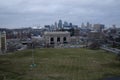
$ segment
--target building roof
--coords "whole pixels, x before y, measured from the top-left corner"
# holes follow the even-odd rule
[[[59,35],[70,34],[69,32],[65,31],[57,31],[55,32],[44,32],[44,35]]]

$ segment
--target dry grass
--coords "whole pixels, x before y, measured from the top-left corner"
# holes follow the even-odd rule
[[[35,62],[37,65],[36,67],[32,68],[30,66],[32,62],[31,53],[33,51],[29,50],[23,51],[13,53],[13,54],[8,55],[0,56],[0,80],[4,79],[3,78],[3,75],[5,75],[7,80],[98,80],[104,77],[108,76],[112,76],[117,75],[119,76],[120,72],[120,64],[115,59],[115,55],[106,52],[102,50],[98,50],[80,49],[37,49],[35,50],[34,51],[35,58]]]

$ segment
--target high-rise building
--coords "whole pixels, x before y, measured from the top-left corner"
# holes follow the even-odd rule
[[[72,23],[69,23],[69,26],[72,27],[73,26]]]
[[[44,26],[47,31],[50,31],[50,25],[46,25]]]
[[[93,28],[92,27],[92,23],[91,25],[88,21],[87,24],[87,26],[85,26],[89,29]]]
[[[88,21],[87,23],[87,28],[89,28],[90,27],[90,23]]]
[[[85,26],[83,22],[81,25],[81,28],[85,28]]]
[[[62,20],[59,20],[58,24],[58,28],[61,29],[62,29],[63,23],[62,25]]]
[[[83,22],[81,25],[81,28],[86,29],[92,29],[92,24],[91,24],[88,22],[87,21],[86,26]]]
[[[65,21],[63,25],[63,27],[68,27],[69,25],[67,21]]]
[[[115,23],[113,26],[112,24],[113,28],[117,28],[116,27]]]
[[[93,29],[98,32],[101,32],[105,27],[105,25],[103,24],[94,24]]]
[[[54,22],[56,23],[54,24],[56,29],[58,26],[57,22]]]

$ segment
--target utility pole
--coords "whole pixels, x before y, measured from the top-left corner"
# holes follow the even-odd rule
[[[33,65],[35,61],[34,60],[34,52],[33,54],[34,50],[34,46],[32,42],[32,63]]]
[[[36,67],[34,55],[34,45],[32,41],[32,64],[30,65],[32,68]]]
[[[4,74],[4,79],[2,80],[6,80],[6,76]]]

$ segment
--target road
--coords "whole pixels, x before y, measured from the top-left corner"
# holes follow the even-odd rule
[[[113,48],[107,47],[103,46],[105,47],[99,47],[102,49],[116,54],[120,54],[120,49]]]

